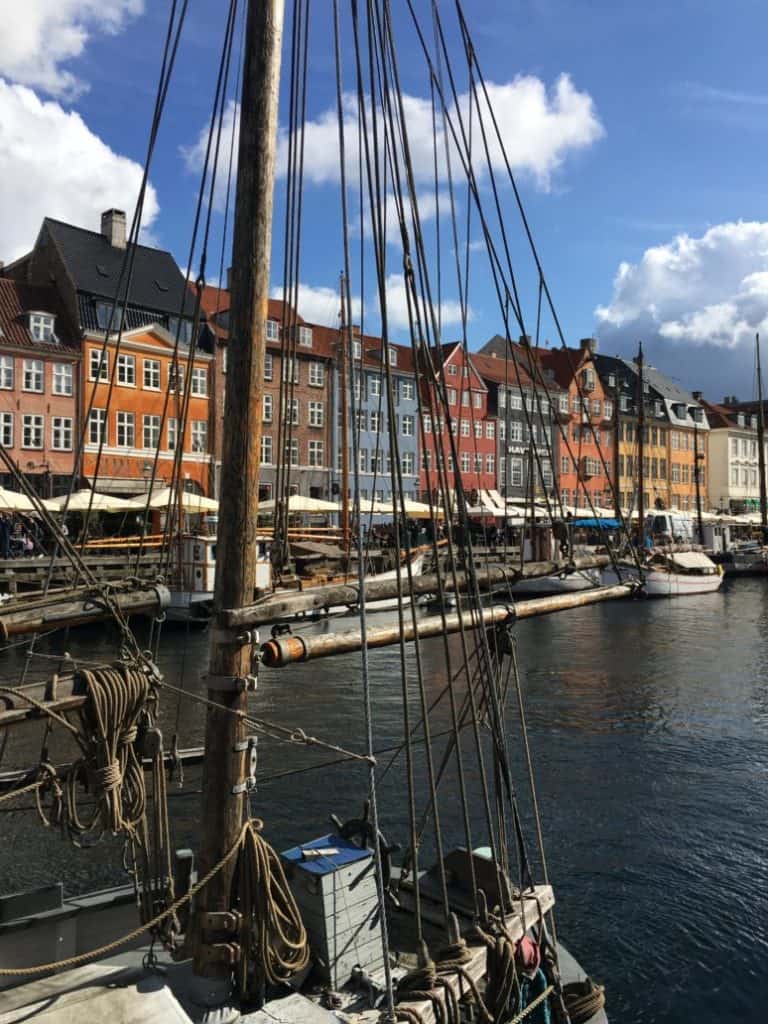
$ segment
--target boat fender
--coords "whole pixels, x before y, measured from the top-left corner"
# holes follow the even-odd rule
[[[518,970],[529,978],[533,978],[540,969],[541,961],[541,952],[539,943],[527,935],[523,935],[516,945],[515,952],[515,957]]]
[[[543,971],[539,968],[532,976],[524,976],[521,980],[519,995],[519,1005],[518,1014],[543,994],[548,987],[548,983]],[[551,1012],[548,999],[544,999],[526,1018],[527,1024],[551,1024]]]

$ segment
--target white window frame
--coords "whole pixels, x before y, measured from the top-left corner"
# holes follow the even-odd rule
[[[414,381],[407,379],[402,379],[400,383],[400,396],[402,400],[409,401],[414,400],[415,394],[415,388]]]
[[[117,360],[117,382],[119,386],[136,387],[136,358],[132,355],[123,353],[118,355]]]
[[[154,451],[158,448],[160,441],[161,417],[155,414],[143,414],[142,419],[142,447],[146,450],[150,450]]]
[[[42,360],[32,359],[24,359],[23,364],[23,391],[33,393],[44,393],[44,375],[45,365]]]
[[[119,411],[116,414],[116,446],[123,448],[135,448],[135,412]],[[123,441],[120,440],[122,433]]]
[[[406,437],[411,437],[415,436],[415,417],[410,414],[404,414],[401,418],[401,434]]]
[[[266,321],[265,334],[266,340],[275,342],[279,341],[279,322],[273,319],[269,318]]]
[[[169,417],[167,421],[167,447],[169,451],[176,451],[178,444],[178,419],[175,417]]]
[[[74,380],[73,367],[71,363],[54,362],[52,372],[52,393],[56,395],[69,396],[73,396],[74,384]]]
[[[312,329],[303,325],[298,325],[298,345],[301,347],[311,348],[313,343],[312,336]]]
[[[208,372],[207,367],[193,367],[191,373],[191,394],[200,397],[208,397],[209,392],[208,387]]]
[[[309,373],[308,382],[311,387],[324,387],[325,383],[325,367],[321,362],[315,361],[311,361],[309,365]]]
[[[317,439],[310,439],[308,443],[308,466],[315,468],[319,468],[324,466],[324,441]]]
[[[56,340],[54,332],[55,324],[55,316],[51,314],[38,312],[33,312],[29,314],[29,332],[33,339],[38,342],[50,342]]]
[[[11,412],[0,412],[0,446],[11,449],[14,445],[14,414]]]
[[[88,424],[88,442],[93,445],[108,444],[108,425],[107,410],[104,408],[97,408],[95,407],[91,409]]]
[[[44,443],[44,419],[43,415],[37,414],[24,414],[22,421],[22,448],[29,450],[42,450]]]
[[[52,450],[59,451],[71,451],[73,446],[73,417],[53,416],[51,419],[51,444]]]
[[[273,356],[271,352],[266,352],[264,359],[264,381],[273,381]]]
[[[405,451],[402,455],[402,474],[411,476],[415,474],[415,457],[413,451]]]
[[[12,355],[2,355],[0,358],[0,389],[7,390],[12,390],[14,387],[15,371],[15,361]]]
[[[496,434],[494,421],[486,421],[486,439],[490,440],[494,440]]]
[[[191,427],[191,442],[192,452],[196,454],[203,454],[207,453],[208,447],[208,420],[192,420]]]
[[[273,419],[273,398],[272,394],[266,393],[263,395],[262,406],[262,423],[271,423]]]
[[[324,402],[320,401],[310,401],[308,404],[308,424],[310,427],[321,428],[325,425],[324,406]]]
[[[271,465],[273,461],[272,435],[262,435],[261,442],[261,446],[260,461],[261,465]]]
[[[109,352],[98,348],[91,348],[89,351],[89,380],[109,382]]]

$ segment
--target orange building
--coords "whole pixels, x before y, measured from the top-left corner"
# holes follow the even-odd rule
[[[146,490],[151,479],[156,450],[159,454],[155,478],[156,486],[169,485],[177,452],[183,440],[182,481],[185,489],[207,495],[210,490],[211,391],[213,355],[198,350],[190,366],[186,345],[180,348],[178,363],[173,359],[175,339],[164,327],[153,325],[123,332],[117,351],[117,336],[110,335],[102,363],[104,335],[87,331],[83,340],[83,416],[87,414],[93,394],[93,404],[88,421],[84,447],[83,476],[93,483],[100,446],[101,452],[96,489],[111,493],[136,494]],[[188,392],[186,427],[182,440],[179,425],[184,415],[184,399]],[[113,374],[114,382],[110,401],[108,392]]]
[[[585,507],[590,503],[595,506],[613,507],[611,473],[614,454],[614,443],[612,427],[613,399],[605,390],[597,371],[594,358],[596,347],[595,339],[583,339],[578,349],[542,349],[536,352],[545,373],[567,393],[560,396],[558,411],[558,477],[561,498],[564,504]]]

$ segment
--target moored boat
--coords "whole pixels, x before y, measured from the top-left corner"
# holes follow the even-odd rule
[[[668,551],[658,549],[653,551],[638,564],[627,560],[617,562],[617,569],[609,568],[603,570],[603,585],[609,585],[626,580],[636,580],[642,583],[643,593],[649,597],[673,597],[716,592],[722,584],[723,578],[722,569],[711,560],[703,551],[687,550]]]

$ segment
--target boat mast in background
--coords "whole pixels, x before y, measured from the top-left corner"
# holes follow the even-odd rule
[[[643,546],[645,532],[644,527],[645,512],[644,491],[645,480],[644,467],[644,454],[645,404],[643,370],[644,365],[642,343],[640,343],[636,363],[638,370],[638,396],[637,401],[638,423],[638,530],[639,545]]]
[[[695,494],[697,517],[697,523],[699,542],[703,547],[704,543],[704,533],[702,503],[700,480],[700,467],[701,463],[704,458],[704,454],[699,452],[698,417],[701,409],[701,405],[696,412],[694,418],[694,472]],[[698,401],[701,396],[701,392],[694,392],[694,398]]]
[[[269,287],[279,82],[284,0],[249,0],[244,45],[244,57],[233,248],[227,387],[221,479],[221,512],[218,527],[218,554],[207,696],[209,703],[206,725],[203,776],[201,878],[235,846],[243,825],[246,750],[242,713],[247,710],[246,680],[250,679],[256,650],[252,637],[225,628],[222,612],[252,602],[256,581],[256,544],[265,338]],[[231,968],[214,964],[202,925],[205,913],[229,911],[233,858],[200,893],[195,938],[195,972],[198,976],[218,972],[222,983],[228,982]]]
[[[349,354],[348,333],[352,326],[346,324],[345,310],[346,298],[346,275],[342,272],[340,276],[340,301],[339,364],[339,381],[341,420],[341,483],[340,496],[342,543],[343,550],[348,559],[350,552],[349,489],[349,446],[348,407],[347,362]],[[356,423],[353,429],[357,429]]]
[[[763,544],[768,543],[768,500],[766,488],[765,435],[765,418],[763,400],[759,334],[756,334],[756,365],[758,408],[758,417],[757,421],[760,499],[761,524],[763,536]]]
[[[622,511],[621,504],[619,455],[621,438],[620,433],[620,379],[618,368],[615,377],[615,386],[613,390],[613,421],[612,425],[614,438],[614,496],[615,516],[621,523]]]

